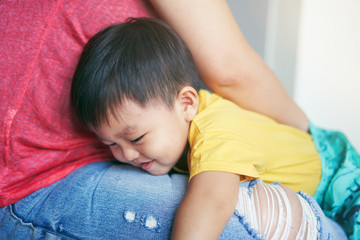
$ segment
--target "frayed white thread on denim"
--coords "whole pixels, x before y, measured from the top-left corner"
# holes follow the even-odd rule
[[[284,190],[278,185],[268,185],[262,184],[266,193],[270,193],[271,197],[272,205],[273,206],[270,210],[268,207],[268,212],[271,211],[271,220],[267,223],[267,227],[265,233],[264,231],[264,235],[267,239],[270,235],[272,230],[275,229],[275,231],[271,238],[272,239],[288,239],[292,225],[291,223],[292,217],[291,205],[287,198],[288,198]],[[275,204],[278,208],[279,212],[278,215],[275,211]],[[278,216],[277,221],[274,221],[274,216]]]
[[[160,223],[155,217],[151,216],[144,216],[141,218],[141,222],[144,227],[149,230],[155,231],[156,232],[160,232],[160,227],[161,227]]]
[[[136,214],[133,212],[129,211],[125,211],[124,213],[124,217],[127,222],[134,222],[136,218]]]
[[[158,224],[157,226],[157,220],[151,216],[150,217],[146,219],[145,224],[146,227],[152,229],[153,229],[157,228]]]
[[[270,215],[270,221],[267,221],[266,224],[264,232],[264,236],[267,238],[268,238],[273,225],[275,213],[275,201],[270,187],[269,185],[269,190],[266,185],[263,185],[263,188],[265,192],[266,198],[267,200],[268,198],[267,204],[267,208],[268,212],[267,216],[269,217]]]
[[[322,234],[322,227],[321,218],[319,214],[318,209],[314,206],[316,203],[314,199],[313,200],[314,202],[310,201],[311,197],[308,193],[305,193],[301,191],[300,190],[297,194],[299,198],[303,198],[307,203],[311,209],[314,214],[316,218],[317,224],[317,231],[318,231],[317,235],[317,239],[323,239]],[[330,240],[334,239],[333,238],[331,234],[328,234],[328,235],[327,239]]]
[[[250,225],[252,228],[259,229],[257,214],[252,214],[257,212],[254,202],[254,198],[253,196],[254,194],[250,192],[248,188],[240,187],[239,190],[239,196],[236,208],[241,215],[246,216],[246,220]]]
[[[250,189],[243,187],[239,187],[239,198],[236,206],[236,210],[240,216],[243,216],[250,228],[257,230],[267,239],[288,239],[291,229],[293,228],[292,221],[295,216],[293,216],[290,202],[286,193],[280,185],[276,184],[265,184],[260,180],[254,188]],[[315,214],[307,201],[297,194],[296,196],[299,200],[302,208],[302,217],[299,230],[295,239],[317,239],[318,235],[318,224]],[[258,194],[259,187],[264,190],[267,210],[260,209],[260,200]],[[262,227],[261,214],[263,214],[270,219]],[[275,211],[276,207],[278,207],[278,212]],[[271,233],[275,228],[275,231],[272,235]]]
[[[261,233],[262,232],[261,217],[260,211],[261,211],[260,206],[259,193],[258,195],[257,191],[254,191],[257,192],[254,195],[255,200],[256,198],[256,202],[254,202],[254,206],[255,204],[254,208],[255,208],[257,207],[257,211],[256,212],[258,217],[257,219],[259,232]]]
[[[159,220],[158,220],[154,217],[150,215],[151,216],[143,216],[139,217],[135,212],[131,211],[124,211],[123,218],[129,223],[137,223],[140,221],[141,226],[145,227],[146,229],[151,230],[156,232],[160,232],[160,228],[161,226]]]
[[[301,225],[298,234],[296,238],[297,240],[306,239],[317,239],[318,233],[318,222],[316,217],[315,214],[307,201],[298,195],[297,195],[301,203],[303,212]],[[305,237],[305,235],[306,231],[307,233]]]

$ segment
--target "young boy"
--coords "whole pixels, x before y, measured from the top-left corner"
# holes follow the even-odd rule
[[[261,178],[265,183],[278,181],[296,191],[302,190],[314,194],[320,182],[322,162],[310,134],[278,123],[262,115],[242,109],[233,103],[199,88],[200,79],[190,53],[185,44],[173,30],[163,23],[153,19],[131,19],[126,23],[112,26],[95,35],[85,47],[74,76],[71,95],[74,108],[79,119],[88,129],[95,133],[104,144],[108,145],[116,159],[143,169],[154,175],[167,174],[173,167],[189,171],[190,175],[188,191],[179,207],[174,224],[173,237],[187,239],[217,238],[236,208],[239,212],[242,207],[235,207],[239,201],[239,181]],[[302,206],[303,212],[310,207],[283,186],[273,192],[277,203],[284,201],[278,196],[282,194],[291,202],[297,202],[289,207],[295,211],[296,206]],[[273,236],[277,225],[282,217],[277,216],[278,221],[273,222],[270,229],[259,231],[264,236]],[[259,199],[269,199],[265,185],[256,189]],[[296,222],[296,214],[291,227],[300,232],[301,222]],[[310,232],[316,225],[306,224],[304,230]],[[252,206],[259,208],[265,202],[261,200]],[[287,233],[283,236],[300,236],[295,233]],[[290,230],[284,226],[283,233]],[[262,225],[260,219],[255,223]]]

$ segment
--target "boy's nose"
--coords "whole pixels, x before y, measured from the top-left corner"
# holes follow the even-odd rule
[[[128,147],[123,149],[123,155],[125,159],[125,160],[130,162],[136,160],[139,156],[140,155],[138,151],[136,151],[136,149]]]

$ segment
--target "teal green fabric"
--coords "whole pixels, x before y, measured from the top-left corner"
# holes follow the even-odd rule
[[[342,132],[332,131],[319,128],[310,123],[310,132],[321,158],[322,170],[322,176],[316,192],[315,191],[314,197],[321,207],[326,215],[340,224],[348,235],[349,239],[360,240],[360,156]]]

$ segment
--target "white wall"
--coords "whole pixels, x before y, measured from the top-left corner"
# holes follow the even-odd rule
[[[268,6],[266,30],[265,49],[264,59],[277,76],[292,97],[294,93],[294,80],[296,65],[296,58],[298,38],[299,19],[300,11],[301,1],[277,0],[268,1]]]
[[[295,75],[295,87],[294,98],[307,114],[314,123],[325,128],[343,130],[359,153],[360,151],[360,1],[356,0],[302,0],[300,15],[299,35],[298,44],[297,61]]]
[[[298,34],[299,17],[301,1],[277,0],[266,1],[262,0],[227,0],[234,16],[246,39],[253,49],[263,58],[276,74],[288,92],[293,96],[294,88],[294,81]]]
[[[267,30],[268,6],[268,1],[260,0],[226,0],[240,28],[246,39],[253,49],[262,57],[264,57],[265,46],[266,34]]]

